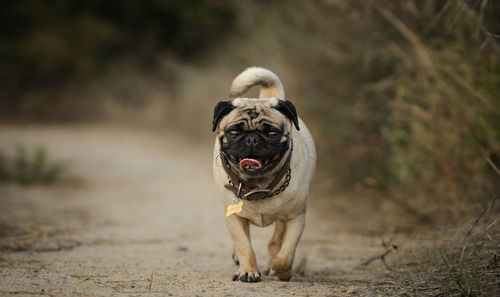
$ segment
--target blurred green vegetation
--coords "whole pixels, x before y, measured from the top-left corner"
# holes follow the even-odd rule
[[[483,279],[484,277],[484,272],[480,271],[477,263],[473,260],[471,262],[470,269],[468,272],[464,266],[463,268],[463,263],[456,264],[452,262],[446,250],[441,251],[441,258],[449,274],[449,278],[451,281],[451,287],[462,296],[469,296],[473,297],[484,296],[484,291],[483,287],[486,285]]]
[[[40,184],[53,184],[61,181],[68,175],[69,167],[68,163],[63,161],[55,160],[50,156],[45,148],[40,146],[32,148],[28,148],[24,145],[20,144],[16,147],[15,154],[8,154],[0,150],[0,182],[12,182],[25,185]]]
[[[144,112],[146,118],[158,117],[197,137],[209,134],[191,121],[195,116],[209,123],[210,110],[217,100],[225,99],[230,80],[246,67],[255,65],[270,68],[282,78],[288,98],[296,103],[300,114],[314,133],[319,152],[318,177],[338,180],[337,184],[349,188],[361,186],[375,188],[404,203],[407,208],[445,218],[474,214],[500,187],[500,57],[500,2],[477,0],[347,1],[338,0],[308,1],[212,1],[206,0],[176,1],[172,0],[140,1],[57,1],[50,3],[32,0],[6,3],[0,13],[2,40],[0,47],[0,116],[7,120],[95,120],[107,114],[103,110],[120,110],[127,121]],[[146,112],[147,102],[160,101]]]
[[[158,61],[158,54],[171,55],[184,60],[194,59],[223,37],[234,21],[235,16],[232,1],[188,0],[184,1],[168,0],[142,1],[135,0],[121,1],[116,0],[106,1],[80,1],[60,0],[49,2],[37,0],[23,0],[2,3],[0,14],[0,34],[2,39],[0,43],[0,94],[2,105],[0,116],[8,116],[15,112],[23,112],[22,107],[34,98],[26,98],[25,94],[48,92],[40,100],[52,103],[62,100],[61,90],[72,84],[82,85],[107,72],[108,68],[126,61],[140,69],[145,68],[154,71]]]
[[[500,59],[500,36],[493,33],[500,28],[500,20],[492,17],[500,6],[489,1],[391,1],[382,3],[378,1],[352,1],[348,4],[341,1],[296,4],[301,8],[279,7],[276,11],[280,18],[292,20],[282,34],[291,68],[297,70],[292,86],[303,100],[298,103],[308,112],[317,135],[320,159],[319,168],[341,179],[341,184],[374,187],[385,192],[417,213],[441,214],[445,218],[458,218],[475,214],[478,207],[490,199],[500,186]],[[305,41],[288,38],[293,33],[309,37]]]

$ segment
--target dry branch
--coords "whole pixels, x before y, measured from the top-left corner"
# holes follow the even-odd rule
[[[391,244],[392,238],[391,238],[388,243],[383,242],[382,240],[382,245],[387,249],[384,253],[376,255],[366,260],[359,265],[357,266],[366,266],[372,262],[378,259],[382,260],[381,261],[388,270],[392,270],[392,268],[386,263],[385,258],[386,256],[393,251],[396,251],[398,247],[397,245]]]

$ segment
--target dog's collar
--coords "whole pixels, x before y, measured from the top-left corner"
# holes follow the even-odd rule
[[[285,190],[289,184],[291,177],[291,170],[290,165],[293,149],[293,143],[291,139],[289,141],[289,153],[285,162],[281,169],[277,173],[275,177],[267,187],[263,189],[261,189],[257,186],[241,180],[238,177],[231,169],[229,163],[228,158],[222,150],[222,137],[218,140],[220,141],[221,149],[219,156],[222,164],[222,167],[228,176],[228,183],[224,185],[225,188],[233,192],[236,196],[235,198],[251,201],[261,200],[275,196]],[[284,180],[281,186],[273,191],[273,190],[283,178]]]

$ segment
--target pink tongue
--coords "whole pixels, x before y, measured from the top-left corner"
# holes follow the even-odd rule
[[[258,169],[262,168],[262,166],[261,162],[255,159],[253,159],[245,158],[240,161],[240,169]]]

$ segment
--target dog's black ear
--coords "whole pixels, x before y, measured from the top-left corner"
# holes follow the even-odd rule
[[[284,115],[292,121],[297,130],[300,130],[298,120],[296,109],[294,105],[291,101],[285,100],[279,100],[279,102],[274,108],[281,112]]]
[[[231,101],[221,101],[216,104],[216,105],[214,109],[214,112],[212,124],[212,131],[215,131],[217,128],[217,126],[221,119],[226,115],[232,111],[235,107],[232,103]]]

